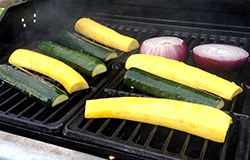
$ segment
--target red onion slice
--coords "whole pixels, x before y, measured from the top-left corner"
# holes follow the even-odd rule
[[[202,68],[208,70],[214,71],[231,72],[236,71],[242,68],[246,63],[248,59],[249,55],[249,53],[243,49],[242,48],[230,45],[220,44],[203,44],[205,45],[200,45],[193,48],[193,56],[196,63]]]
[[[175,37],[154,37],[156,38],[151,38],[144,41],[141,46],[140,51],[141,54],[155,55],[156,56],[172,59],[180,61],[184,61],[186,59],[187,55],[187,47],[185,43],[182,39]]]

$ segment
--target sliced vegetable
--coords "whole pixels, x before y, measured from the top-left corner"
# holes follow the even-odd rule
[[[175,60],[169,59],[164,58],[156,56],[141,54],[135,54],[130,56],[127,60],[125,65],[126,69],[132,68],[132,67],[140,69],[159,76],[188,86],[197,89],[206,91],[219,96],[228,100],[230,100],[234,97],[242,92],[243,90],[242,88],[234,83],[205,71],[200,69]]]
[[[129,52],[135,49],[139,48],[139,44],[137,40],[135,39],[121,34],[112,29],[98,23],[88,18],[82,18],[78,20],[75,25],[75,30],[80,33],[98,42],[111,47],[125,52]]]
[[[246,63],[248,59],[249,55],[249,53],[243,49],[242,48],[230,45],[220,44],[203,44],[205,45],[201,45],[194,47],[193,51],[193,55],[194,59],[199,66],[204,69],[209,70],[215,71],[230,72],[236,71],[242,68]]]
[[[79,72],[88,76],[93,77],[99,74],[103,73],[107,71],[107,68],[103,62],[95,58],[82,53],[65,47],[59,45],[53,42],[49,41],[45,41],[41,43],[38,48],[45,54],[49,56],[57,59],[65,63],[73,68]]]
[[[134,88],[150,94],[158,97],[172,99],[190,102],[195,103],[202,104],[214,107],[221,109],[224,105],[224,101],[220,98],[211,94],[198,90],[164,78],[155,75],[137,68],[130,68],[126,73],[123,80],[124,84],[125,84],[129,86],[133,86]]]
[[[114,58],[118,57],[118,54],[114,51],[106,47],[104,47],[84,38],[72,33],[65,30],[62,30],[57,34],[56,39],[59,43],[75,50],[83,53],[96,58],[104,62]]]
[[[224,112],[218,109],[209,106],[187,102],[167,99],[159,98],[132,97],[131,97],[121,97],[117,98],[109,98],[89,100],[86,101],[85,112],[85,118],[116,118],[129,120],[152,124],[166,127],[182,131],[217,142],[222,143],[224,142],[230,125],[232,121],[232,118]]]
[[[53,107],[65,101],[69,98],[66,93],[57,87],[47,82],[42,79],[23,69],[9,64],[1,64],[0,67],[0,79],[30,97],[35,99],[42,104],[49,107]]]
[[[145,40],[142,44],[140,49],[140,53],[143,54],[153,55],[162,57],[176,60],[180,61],[184,61],[186,59],[187,55],[187,47],[185,43],[182,39],[175,37],[170,37],[164,36],[162,37],[156,37]]]
[[[18,66],[22,67],[38,72],[51,78],[57,81],[62,84],[69,93],[75,92],[81,90],[89,88],[89,86],[83,77],[77,72],[69,66],[62,62],[58,60],[40,53],[25,49],[18,49],[13,52],[9,58],[9,63]]]

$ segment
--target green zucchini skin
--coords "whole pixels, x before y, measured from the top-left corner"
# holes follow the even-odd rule
[[[0,67],[0,79],[10,85],[14,88],[18,90],[32,98],[33,98],[42,104],[48,107],[53,107],[58,104],[68,99],[69,98],[67,94],[63,91],[57,87],[32,74],[24,69],[14,66],[10,64],[1,64]],[[54,102],[58,97],[62,98],[60,102],[56,104]]]
[[[118,54],[112,50],[108,48],[102,46],[88,40],[82,37],[77,36],[77,35],[65,30],[62,30],[57,34],[56,39],[59,43],[72,49],[83,53],[96,58],[104,62],[110,59],[111,58],[107,58],[112,54],[113,56],[111,59],[118,57]]]
[[[172,99],[194,103],[202,104],[210,106],[221,109],[224,105],[224,100],[219,97],[213,95],[181,84],[164,78],[158,76],[136,68],[130,68],[125,74],[124,76],[123,83],[128,86],[133,86],[134,88],[149,94],[156,96],[160,98],[165,98]]]
[[[82,53],[68,48],[60,45],[51,41],[44,41],[37,47],[46,55],[52,57],[61,61],[65,63],[81,73],[82,74],[92,77],[94,77],[93,73],[97,66],[101,66],[103,69],[99,74],[100,74],[107,71],[107,68],[105,64],[101,61],[95,58]]]

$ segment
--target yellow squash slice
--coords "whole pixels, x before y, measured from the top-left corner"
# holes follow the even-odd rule
[[[75,25],[75,30],[80,33],[98,42],[103,44],[125,52],[129,52],[135,49],[139,48],[139,44],[137,40],[135,39],[121,34],[112,29],[98,23],[88,18],[82,18],[78,20]]]
[[[63,85],[69,94],[70,93],[75,92],[81,90],[89,88],[89,87],[87,83],[83,77],[77,72],[73,69],[64,63],[58,60],[42,54],[40,53],[25,49],[18,49],[13,52],[9,58],[9,63],[18,66],[38,72],[51,78],[57,81]]]
[[[133,97],[121,97],[117,98],[108,98],[89,100],[86,101],[85,112],[85,118],[116,118],[129,120],[152,124],[166,127],[182,131],[207,139],[217,142],[222,143],[224,142],[230,125],[232,123],[232,119],[229,115],[222,111],[218,109],[209,106],[187,102],[167,99],[159,98]]]
[[[206,91],[212,93],[221,97],[225,99],[230,100],[237,95],[244,91],[242,88],[234,83],[205,71],[201,69],[188,65],[182,62],[161,57],[149,55],[141,54],[134,54],[129,57],[126,62],[125,67],[127,69],[134,67],[151,73],[170,80],[186,85],[193,88]]]

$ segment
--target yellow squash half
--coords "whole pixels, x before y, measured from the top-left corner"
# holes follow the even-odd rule
[[[117,98],[109,98],[89,100],[86,101],[85,112],[85,118],[116,118],[129,120],[152,124],[166,127],[182,131],[207,139],[211,140],[216,142],[223,143],[227,134],[229,127],[232,122],[232,118],[221,110],[208,106],[181,101],[172,100],[168,99],[157,98],[135,97],[121,97]]]
[[[98,42],[111,47],[125,52],[129,52],[135,49],[139,48],[139,44],[137,40],[135,39],[121,34],[112,29],[98,23],[88,18],[82,18],[78,20],[75,25],[75,30],[80,33]]]
[[[62,62],[58,60],[42,54],[37,52],[32,51],[25,49],[18,49],[13,52],[9,58],[9,63],[18,66],[38,72],[51,78],[57,81],[62,84],[69,93],[75,92],[81,90],[89,88],[88,84],[87,83],[83,77],[77,72],[69,66]]]
[[[141,54],[134,54],[129,57],[126,62],[125,67],[127,69],[134,67],[151,73],[170,80],[189,86],[193,88],[206,91],[212,93],[228,100],[230,100],[237,95],[241,93],[243,89],[234,83],[205,71],[201,69],[185,64],[185,63],[174,60],[156,56]]]

